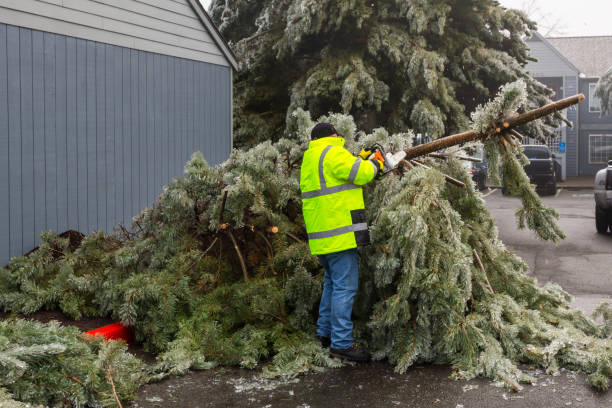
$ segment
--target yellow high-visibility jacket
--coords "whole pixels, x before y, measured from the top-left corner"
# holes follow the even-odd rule
[[[308,150],[304,154],[301,167],[300,180],[302,207],[311,253],[315,255],[334,253],[370,243],[363,196],[362,186],[373,180],[380,168],[373,162],[355,157],[344,148],[344,139],[337,137],[325,137],[310,142]]]

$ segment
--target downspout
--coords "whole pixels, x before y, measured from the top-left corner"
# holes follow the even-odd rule
[[[233,122],[234,116],[233,118],[234,113],[233,106],[233,73],[234,71],[232,67],[230,66],[230,100],[230,125],[229,123],[230,129],[230,147],[228,157],[232,154],[231,153],[233,149]]]
[[[575,123],[576,131],[576,153],[577,157],[576,164],[576,175],[581,177],[580,166],[581,159],[580,154],[580,106],[576,106],[576,125]],[[584,74],[579,73],[576,78],[577,83],[576,86],[576,91],[578,94],[581,89],[581,76]],[[590,94],[589,97],[590,99]],[[588,162],[588,157],[587,160]]]

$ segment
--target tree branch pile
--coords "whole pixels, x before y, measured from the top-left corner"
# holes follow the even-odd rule
[[[213,169],[197,152],[186,165],[184,178],[172,180],[156,203],[134,219],[135,232],[97,233],[85,237],[76,250],[67,239],[46,232],[39,250],[26,257],[14,258],[8,268],[0,270],[0,308],[5,311],[29,314],[41,309],[59,309],[70,316],[111,316],[134,328],[136,339],[158,356],[157,364],[147,367],[146,380],[153,380],[221,364],[253,368],[263,365],[263,375],[290,378],[304,372],[340,365],[314,339],[314,323],[323,280],[322,267],[309,251],[301,211],[298,171],[313,123],[308,113],[297,109],[294,116],[299,138],[264,142],[248,150],[234,150],[228,161]],[[495,224],[467,173],[454,156],[464,154],[455,147],[439,153],[445,158],[421,157],[422,166],[408,165],[365,187],[367,213],[374,245],[360,252],[360,286],[354,309],[356,338],[379,359],[387,359],[402,374],[414,363],[451,363],[455,378],[486,376],[516,391],[532,379],[518,367],[522,362],[545,367],[550,374],[562,367],[589,372],[589,382],[598,389],[607,389],[612,369],[611,313],[604,305],[599,310],[606,323],[603,327],[570,306],[570,297],[557,285],[538,286],[525,263],[499,241]],[[142,382],[140,366],[134,363],[113,365],[104,347],[116,347],[115,343],[88,345],[77,339],[76,331],[14,320],[0,327],[0,391],[31,403],[54,405],[58,400],[56,391],[41,388],[31,379],[42,369],[49,384],[61,384],[63,396],[82,402],[127,400],[132,395],[125,382],[130,377],[136,385]],[[485,144],[490,163],[497,157],[506,181],[523,200],[518,223],[534,230],[539,237],[555,241],[562,237],[553,210],[544,207],[530,185],[516,156],[521,154],[510,136],[501,137],[496,126],[523,108],[526,87],[520,82],[504,86],[495,100],[475,111],[472,129]],[[347,148],[354,152],[377,141],[389,151],[411,150],[412,132],[391,135],[381,127],[368,134],[358,132],[351,116],[336,113],[320,119],[330,121],[346,136]],[[21,362],[17,353],[36,337],[52,351],[22,357],[38,363]],[[95,370],[88,372],[74,360],[79,356]],[[468,187],[463,188],[446,181],[445,174]]]

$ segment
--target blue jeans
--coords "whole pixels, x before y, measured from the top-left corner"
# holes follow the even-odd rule
[[[331,347],[337,349],[345,349],[350,347],[353,342],[352,332],[353,328],[351,317],[354,298],[358,288],[358,263],[357,248],[318,256],[319,259],[325,270],[323,291],[320,303],[317,333],[318,335],[331,338]]]

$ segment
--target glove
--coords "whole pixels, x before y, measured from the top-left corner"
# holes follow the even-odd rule
[[[378,177],[382,176],[384,169],[384,162],[378,159],[380,158],[376,157],[376,154],[370,156],[369,161],[378,167],[377,176]]]
[[[368,149],[362,149],[362,150],[358,155],[361,159],[366,160],[372,155],[372,151]]]
[[[373,153],[373,148],[364,148],[358,155],[361,159],[370,161],[378,167],[377,175],[382,175],[384,168],[384,159],[381,153],[377,151]]]

